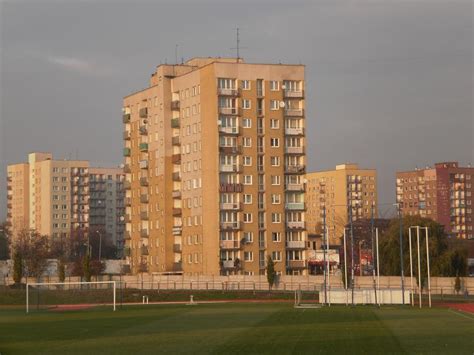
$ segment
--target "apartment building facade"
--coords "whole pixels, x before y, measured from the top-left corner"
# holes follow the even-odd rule
[[[432,219],[443,225],[447,234],[455,238],[464,239],[473,239],[474,216],[473,212],[474,204],[474,167],[460,167],[458,162],[443,162],[424,169],[416,169],[412,171],[396,172],[396,192],[397,200],[404,215],[418,215]]]
[[[306,239],[304,190],[305,156],[304,65],[248,64],[234,58],[196,58],[179,65],[160,65],[152,75],[149,87],[124,98],[123,109],[126,184],[126,250],[132,271],[165,272],[179,272],[195,275],[249,274],[253,275],[264,274],[267,257],[271,256],[276,263],[276,271],[283,274],[304,274],[306,269],[305,250]]]
[[[69,237],[73,231],[79,229],[89,232],[90,222],[91,197],[97,193],[94,186],[90,186],[91,170],[88,161],[72,160],[54,160],[52,154],[36,152],[28,155],[28,163],[11,164],[7,168],[7,222],[10,226],[13,239],[24,229],[34,230],[41,234],[51,236],[52,238]],[[114,200],[114,205],[109,205],[109,200],[105,199],[104,203],[106,207],[113,207],[114,215],[124,213],[117,209],[115,204],[123,206],[123,202]],[[115,176],[122,176],[118,179],[124,180],[122,169],[114,169]],[[108,237],[118,240],[122,238],[120,234],[112,234]],[[106,230],[106,226],[97,224],[96,229]],[[122,200],[124,193],[122,188]]]
[[[376,218],[378,213],[377,208],[377,175],[375,169],[362,169],[356,164],[342,164],[336,166],[335,170],[308,173],[306,177],[307,221],[308,225],[307,230],[309,235],[322,235],[325,224],[330,245],[340,245],[345,226],[349,223],[351,216],[353,221],[364,218]]]

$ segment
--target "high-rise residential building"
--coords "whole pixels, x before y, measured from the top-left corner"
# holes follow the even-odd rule
[[[377,180],[376,169],[360,169],[357,164],[344,164],[336,166],[335,170],[308,173],[306,176],[307,224],[308,235],[321,235],[325,224],[330,245],[339,245],[344,232],[344,228],[349,223],[351,215],[353,221],[363,218],[377,218]]]
[[[460,167],[458,162],[442,162],[428,168],[396,173],[396,192],[397,200],[404,215],[418,215],[432,219],[443,225],[447,234],[460,239],[473,239],[474,216],[473,212],[474,204],[474,167]]]
[[[304,65],[250,64],[236,58],[196,58],[179,65],[160,65],[152,75],[149,87],[123,98],[124,148],[126,180],[127,253],[132,271],[167,272],[182,272],[186,274],[243,274],[256,275],[265,273],[266,261],[269,256],[275,261],[277,273],[304,274],[306,270],[305,244],[306,240],[304,187],[305,159],[305,136]]]
[[[103,169],[89,168],[89,161],[69,160],[53,160],[52,154],[35,152],[28,155],[28,163],[13,164],[7,167],[8,210],[7,221],[11,226],[11,231],[13,238],[24,229],[30,229],[54,238],[70,236],[73,231],[79,229],[88,231],[91,224],[91,213],[96,207],[91,203],[99,193],[105,192],[103,202],[106,211],[112,216],[110,220],[113,227],[109,229],[107,223],[102,224],[98,222],[108,222],[107,217],[104,221],[94,220],[96,230],[106,231],[107,236],[115,242],[123,238],[124,223],[123,218],[123,183],[117,184],[108,191],[108,184],[102,188],[91,183],[91,179],[95,182],[95,177],[107,171],[107,177],[113,176],[113,181],[124,181],[124,175],[122,169]],[[121,215],[122,221],[117,223]],[[122,232],[120,232],[120,222],[122,226]],[[110,195],[111,190],[115,191]]]

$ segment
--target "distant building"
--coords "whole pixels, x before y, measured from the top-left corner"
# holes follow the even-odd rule
[[[474,198],[474,168],[468,167],[459,167],[458,162],[435,163],[435,167],[396,173],[396,192],[397,200],[404,215],[418,215],[432,219],[443,225],[447,234],[453,238],[466,239],[473,239],[474,216],[473,212]]]
[[[372,169],[360,169],[357,164],[344,164],[337,165],[335,170],[308,173],[306,176],[307,226],[307,231],[309,235],[321,235],[323,230],[324,220],[324,215],[330,245],[340,245],[341,237],[343,234],[344,228],[352,216],[353,221],[363,218],[377,217],[377,179],[376,170]]]
[[[305,204],[303,179],[306,166],[304,65],[252,64],[236,58],[195,58],[178,65],[159,65],[151,76],[149,86],[124,98],[123,103],[124,143],[127,212],[126,251],[132,272],[182,272],[189,275],[265,274],[266,259],[271,256],[276,263],[276,272],[284,274],[305,274],[307,268],[306,257]]]
[[[115,169],[89,168],[89,161],[71,160],[53,160],[52,154],[35,152],[28,155],[28,163],[13,164],[7,167],[7,221],[14,239],[22,229],[33,229],[41,234],[51,236],[52,238],[69,237],[73,231],[79,229],[87,231],[91,228],[104,234],[119,247],[123,239],[124,221],[124,200],[123,183],[124,175],[122,169]]]

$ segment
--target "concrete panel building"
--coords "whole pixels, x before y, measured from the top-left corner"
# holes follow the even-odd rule
[[[446,233],[453,237],[461,239],[474,239],[473,229],[474,223],[473,207],[474,203],[474,167],[460,167],[458,162],[442,162],[428,168],[396,173],[396,192],[397,200],[404,215],[417,215],[433,219],[444,226]]]
[[[8,210],[7,221],[10,225],[13,238],[23,229],[31,229],[54,238],[71,236],[72,231],[78,229],[89,231],[90,224],[91,196],[95,196],[101,190],[90,184],[91,172],[95,170],[89,167],[89,161],[71,160],[54,160],[52,154],[35,152],[28,155],[28,163],[13,164],[7,167],[7,182],[8,195],[7,206]],[[123,238],[119,232],[120,228],[116,221],[122,216],[122,230],[124,229],[123,212],[123,201],[116,201],[124,196],[122,183],[115,188],[122,193],[115,192],[113,200],[103,199],[106,210],[112,209],[113,221],[113,230],[109,236],[114,242]],[[106,169],[107,173],[113,171],[114,180],[124,180],[124,175],[121,169]],[[106,231],[107,225],[96,225]],[[108,201],[113,201],[112,206]]]
[[[305,170],[305,142],[304,65],[247,64],[242,59],[228,58],[196,58],[179,65],[160,65],[152,75],[149,87],[124,98],[123,109],[126,184],[127,252],[132,271],[165,272],[183,272],[191,275],[264,274],[267,256],[271,256],[276,263],[276,271],[283,274],[304,274],[306,270],[305,241],[305,203],[303,177]]]
[[[307,186],[306,192],[307,206],[307,221],[308,225],[307,230],[309,235],[322,235],[324,222],[326,225],[330,245],[340,245],[340,239],[343,234],[345,226],[349,223],[351,214],[353,221],[363,218],[377,217],[377,177],[376,170],[372,169],[360,169],[357,164],[344,164],[337,165],[335,170],[308,173],[306,176]]]

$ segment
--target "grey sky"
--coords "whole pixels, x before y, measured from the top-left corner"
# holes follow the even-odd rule
[[[232,56],[235,43],[235,27],[241,27],[242,53],[246,61],[304,63],[307,67],[307,129],[309,171],[327,169],[346,161],[358,162],[361,166],[377,168],[379,176],[380,203],[394,202],[394,172],[445,160],[458,160],[464,164],[474,162],[473,90],[473,1],[387,0],[357,1],[353,0],[301,1],[217,1],[129,2],[96,1],[2,2],[0,10],[1,37],[0,186],[0,219],[6,214],[5,181],[6,164],[23,161],[30,150],[51,151],[56,157],[88,159],[95,165],[118,165],[122,160],[121,98],[145,86],[157,63],[174,61],[175,44],[179,44],[179,58],[187,59],[194,56]]]

